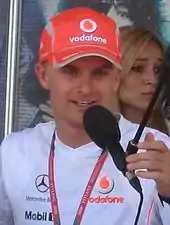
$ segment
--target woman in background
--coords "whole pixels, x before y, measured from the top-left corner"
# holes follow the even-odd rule
[[[140,124],[154,92],[157,84],[163,57],[164,53],[164,48],[160,40],[152,33],[148,29],[136,28],[129,26],[119,29],[121,30],[122,44],[123,68],[122,75],[122,79],[119,91],[120,103],[121,111],[125,118],[134,123]],[[153,111],[151,118],[147,126],[151,127],[167,134],[169,134],[168,127],[169,127],[163,113],[162,104],[158,103]]]

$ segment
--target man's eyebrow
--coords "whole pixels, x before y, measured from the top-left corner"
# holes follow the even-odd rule
[[[109,64],[107,65],[103,65],[96,68],[96,70],[105,69],[113,69],[114,67],[114,65],[113,64]]]
[[[62,67],[63,68],[68,68],[73,69],[77,69],[77,67],[73,65],[69,64]]]

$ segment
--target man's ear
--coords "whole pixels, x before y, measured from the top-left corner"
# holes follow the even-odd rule
[[[49,90],[49,81],[48,72],[45,66],[46,65],[43,65],[39,63],[38,62],[35,66],[35,71],[38,79],[41,85],[44,89]]]
[[[121,80],[121,71],[116,68],[116,73],[114,75],[114,90],[116,93],[119,89]]]

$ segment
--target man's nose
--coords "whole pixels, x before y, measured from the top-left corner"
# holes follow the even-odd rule
[[[79,85],[79,91],[83,94],[88,94],[90,93],[92,89],[93,83],[92,77],[88,74],[83,74],[80,80]]]

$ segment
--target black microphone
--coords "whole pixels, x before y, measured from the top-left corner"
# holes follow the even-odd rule
[[[108,150],[117,168],[122,172],[124,176],[126,176],[131,185],[137,192],[142,193],[142,190],[139,179],[137,178],[133,172],[127,171],[126,164],[125,153],[121,145],[120,144],[120,139],[121,135],[119,127],[116,119],[111,112],[107,109],[101,106],[96,105],[87,109],[84,114],[83,121],[85,129],[90,138],[92,139],[97,146],[105,150]]]
[[[143,118],[135,135],[133,140],[129,141],[126,151],[126,153],[127,155],[137,153],[138,149],[136,145],[137,145],[143,132],[144,128],[145,128],[152,113],[154,106],[155,106],[158,99],[162,102],[166,101],[166,100],[170,94],[170,52],[170,44],[165,54],[162,65],[162,69],[159,78],[158,83],[156,89],[148,106],[145,113]]]

